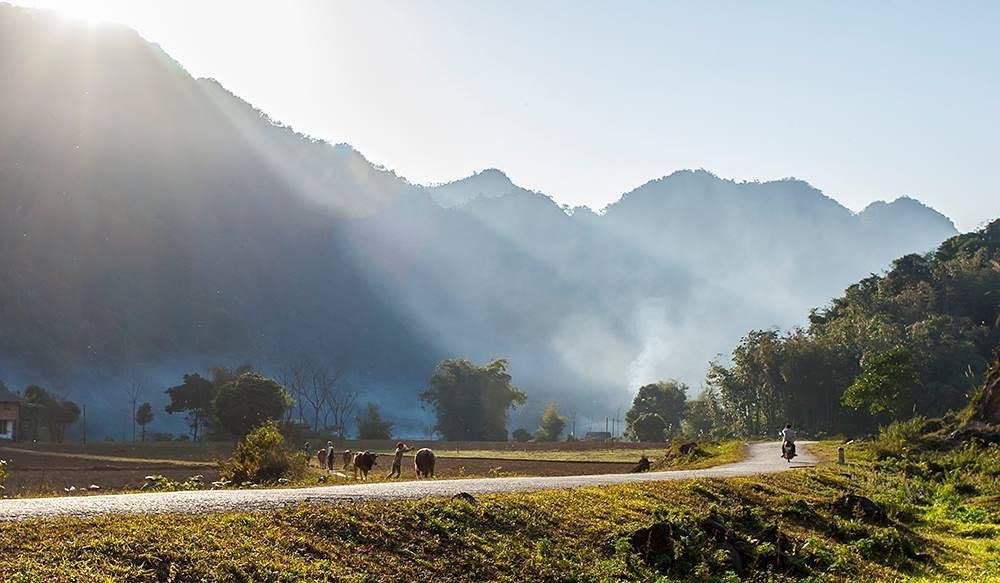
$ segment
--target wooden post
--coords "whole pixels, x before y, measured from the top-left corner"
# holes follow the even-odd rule
[[[838,464],[842,465],[845,464],[845,450],[843,446],[839,446],[841,447],[838,447]]]

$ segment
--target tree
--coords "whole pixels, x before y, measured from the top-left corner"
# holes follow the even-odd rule
[[[47,424],[49,412],[53,404],[54,400],[46,389],[36,385],[29,385],[23,390],[20,416],[24,435],[31,440],[37,440],[39,436],[39,430]]]
[[[539,441],[552,442],[558,441],[564,429],[567,422],[567,418],[560,415],[558,405],[554,403],[549,403],[545,408],[542,416],[540,425],[536,432],[536,438]]]
[[[171,414],[185,412],[187,422],[191,430],[192,440],[199,440],[199,430],[205,427],[211,417],[212,409],[212,404],[217,392],[217,386],[211,381],[202,377],[196,373],[183,375],[183,384],[165,390],[171,401],[166,407],[166,412]]]
[[[255,373],[246,372],[228,381],[220,387],[212,403],[212,411],[221,428],[234,437],[241,437],[267,420],[280,420],[285,412],[292,404],[291,399],[284,387],[274,380]]]
[[[506,425],[508,408],[525,403],[527,396],[523,391],[511,384],[512,378],[507,372],[508,362],[503,359],[496,359],[480,367],[466,359],[448,359],[439,363],[429,381],[429,386],[420,396],[421,400],[433,407],[437,418],[436,430],[449,440],[484,440],[507,441]]]
[[[625,414],[626,434],[633,439],[637,439],[634,426],[639,417],[645,414],[657,414],[666,425],[666,430],[670,435],[679,431],[681,420],[685,410],[687,385],[674,380],[642,385],[633,401],[633,405]],[[663,440],[665,434],[661,434],[655,441]]]
[[[887,413],[895,417],[899,414],[911,397],[912,388],[919,380],[914,370],[909,350],[903,347],[897,347],[877,354],[865,360],[862,364],[862,371],[845,391],[842,397],[843,404],[856,410],[865,409],[872,415]]]
[[[685,434],[693,436],[708,436],[721,425],[722,412],[716,395],[712,388],[708,386],[696,398],[687,402],[684,417],[682,423]]]
[[[132,425],[132,441],[136,442],[136,418],[138,401],[143,391],[143,382],[138,373],[135,369],[130,369],[122,382],[123,389],[127,398],[130,410]]]
[[[145,443],[146,427],[153,419],[153,414],[152,407],[149,402],[144,402],[137,408],[135,421],[141,426],[141,441]]]
[[[662,442],[665,438],[667,427],[666,423],[658,413],[643,413],[636,418],[631,427],[632,434],[637,441],[650,442]]]
[[[387,420],[382,420],[378,405],[368,402],[365,415],[356,419],[359,439],[390,439],[393,423]]]
[[[74,402],[67,399],[61,399],[53,402],[48,413],[48,422],[49,432],[52,439],[58,443],[63,443],[65,430],[67,426],[72,424],[79,420],[81,412],[80,407]]]
[[[347,431],[348,418],[355,413],[356,405],[360,393],[352,388],[341,386],[332,393],[328,403],[328,407],[333,423],[332,428],[335,432],[338,438],[345,439]]]
[[[29,385],[23,392],[22,413],[23,431],[33,439],[38,439],[40,428],[45,427],[51,440],[61,443],[63,441],[66,427],[78,421],[81,412],[79,406],[74,402],[70,400],[53,396],[48,390],[36,385]]]

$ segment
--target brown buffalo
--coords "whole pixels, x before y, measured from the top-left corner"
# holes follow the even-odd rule
[[[416,453],[414,459],[414,465],[416,472],[417,478],[426,477],[430,478],[434,476],[435,456],[434,452],[428,448],[421,448]]]
[[[318,450],[316,452],[317,459],[320,467],[325,469],[327,466],[327,456],[325,447]]]
[[[348,470],[352,462],[353,456],[351,449],[346,449],[342,454],[343,470]]]
[[[367,480],[368,473],[377,463],[377,454],[366,451],[355,453],[353,457],[354,473],[354,478],[357,479],[359,470],[360,470],[364,480]]]

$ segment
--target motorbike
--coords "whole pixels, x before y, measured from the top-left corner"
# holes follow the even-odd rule
[[[795,444],[787,442],[783,442],[782,447],[782,452],[781,456],[786,460],[789,464],[792,458],[796,457]]]

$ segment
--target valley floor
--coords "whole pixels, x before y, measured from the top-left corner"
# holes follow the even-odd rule
[[[0,581],[132,580],[297,581],[307,580],[506,581],[710,580],[917,580],[1000,581],[1000,487],[1000,449],[963,447],[953,451],[918,453],[872,444],[849,444],[847,465],[835,464],[836,444],[823,443],[813,447],[823,460],[818,466],[778,474],[649,482],[522,493],[476,494],[474,499],[433,498],[336,505],[309,503],[258,512],[237,511],[208,514],[127,514],[80,518],[49,518],[0,523]],[[844,503],[846,493],[872,499],[875,511]]]

